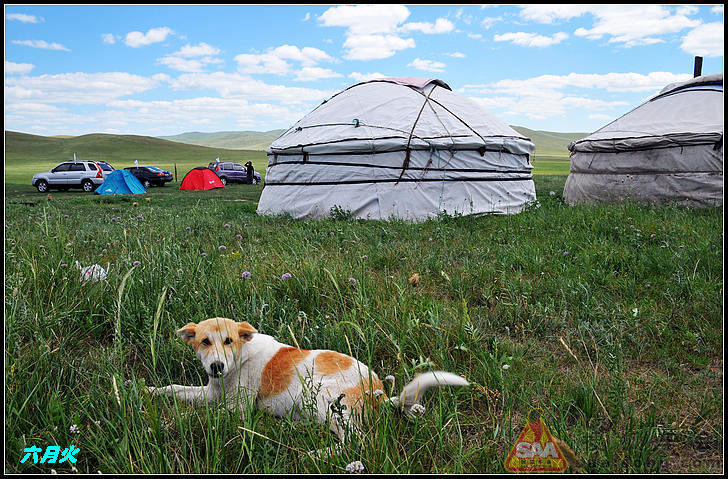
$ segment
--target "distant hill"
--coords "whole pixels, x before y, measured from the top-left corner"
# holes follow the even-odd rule
[[[172,171],[178,166],[178,174],[183,174],[196,166],[205,166],[219,157],[225,161],[233,161],[243,164],[248,161],[252,161],[257,171],[264,171],[267,159],[263,151],[255,151],[207,147],[182,143],[146,136],[127,135],[93,134],[71,137],[47,137],[9,131],[5,131],[5,183],[29,183],[34,173],[45,171],[63,161],[73,160],[74,152],[78,160],[96,160],[108,162],[117,169],[134,165],[136,159],[140,165],[153,165]]]
[[[170,136],[162,136],[158,138],[189,144],[237,150],[250,150],[265,151],[271,143],[287,130],[279,129],[265,132],[249,131],[229,131],[208,133],[196,132],[191,132]]]
[[[569,156],[569,152],[567,147],[570,142],[583,138],[591,133],[565,133],[534,130],[519,126],[510,126],[517,131],[532,140],[536,146],[535,156]]]
[[[187,144],[198,145],[236,150],[241,149],[263,151],[286,130],[281,129],[266,132],[244,131],[237,132],[231,131],[208,133],[192,132],[171,136],[164,136],[159,138]],[[585,137],[589,133],[562,133],[533,130],[518,126],[512,126],[516,131],[529,138],[536,144],[536,156],[569,156],[567,146],[570,142]]]
[[[215,160],[218,156],[229,160],[231,156],[239,157],[242,152],[218,147],[207,147],[176,142],[153,137],[132,135],[92,134],[73,137],[47,137],[9,131],[5,131],[5,162],[16,160],[45,160],[56,162],[72,159],[74,152],[79,160],[98,160],[127,163],[137,160],[141,163],[157,161],[161,158],[178,158],[182,161],[194,158],[202,164]]]

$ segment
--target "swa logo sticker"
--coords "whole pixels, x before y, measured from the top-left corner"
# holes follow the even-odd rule
[[[555,439],[551,434],[542,418],[537,421],[528,421],[506,459],[505,468],[510,472],[521,473],[525,472],[536,473],[563,472],[569,465]]]

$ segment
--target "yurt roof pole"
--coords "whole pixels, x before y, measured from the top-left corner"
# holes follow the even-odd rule
[[[410,145],[411,141],[414,131],[423,111],[429,100],[430,95],[434,90],[435,85],[425,97],[425,99],[413,124],[409,135],[408,140],[405,151],[405,158],[403,162],[402,169],[398,181],[398,183],[401,179],[405,171],[409,165],[410,157]]]

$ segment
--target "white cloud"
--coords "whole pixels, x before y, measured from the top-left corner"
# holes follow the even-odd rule
[[[715,22],[701,25],[691,31],[684,37],[681,46],[682,50],[692,55],[710,57],[719,57],[723,56],[724,46],[724,27],[723,23]]]
[[[334,61],[334,59],[325,52],[319,49],[311,47],[305,47],[301,49],[295,46],[287,45],[283,45],[273,49],[273,50],[269,53],[280,58],[292,60],[300,62],[305,66],[312,66],[323,61]]]
[[[720,6],[716,6],[711,9],[711,13],[719,15],[723,15],[724,11],[724,6],[722,5],[718,5]]]
[[[401,28],[402,32],[418,31],[427,34],[437,34],[448,33],[454,30],[454,24],[449,20],[442,18],[438,18],[434,24],[426,22],[416,22],[404,24]]]
[[[174,32],[170,28],[166,27],[160,27],[156,28],[153,28],[144,33],[137,31],[128,32],[125,39],[125,44],[130,47],[137,48],[164,41],[168,36]]]
[[[311,13],[307,12],[304,17],[301,21],[305,22],[309,20],[310,18],[310,14]]]
[[[349,35],[367,35],[381,33],[391,33],[409,17],[410,13],[406,6],[400,5],[374,5],[337,6],[328,9],[318,18],[323,26],[331,26],[346,27]]]
[[[22,63],[17,63],[6,61],[4,63],[4,70],[6,74],[17,74],[24,75],[30,73],[34,67],[34,64]]]
[[[357,72],[353,72],[347,76],[352,79],[357,83],[364,82],[376,79],[387,78],[388,76],[378,72],[370,73],[365,74]]]
[[[485,30],[489,29],[496,23],[503,20],[502,17],[486,17],[481,21],[481,25]]]
[[[65,51],[69,51],[71,50],[61,44],[57,43],[49,43],[45,41],[41,40],[22,40],[24,41],[17,40],[13,40],[12,43],[15,44],[27,46],[34,48],[52,50]]]
[[[461,21],[467,25],[469,25],[474,21],[474,17],[472,15],[466,14],[465,15],[464,10],[465,9],[461,8],[457,10],[455,14],[455,18]]]
[[[155,87],[165,80],[164,76],[144,77],[127,73],[114,72],[110,73],[73,73],[50,75],[11,77],[5,79],[5,103],[24,102],[58,104],[102,104],[111,100],[129,95],[146,91]]]
[[[17,21],[24,23],[33,23],[33,24],[42,22],[45,20],[41,17],[36,17],[35,15],[21,14],[6,14],[5,16],[6,20]]]
[[[219,49],[208,44],[203,42],[201,42],[196,45],[188,44],[184,46],[178,51],[173,54],[178,56],[185,57],[189,57],[212,56],[217,55],[221,52]]]
[[[420,70],[434,72],[444,72],[446,65],[443,63],[430,60],[425,60],[417,58],[407,65],[408,67],[412,67]]]
[[[628,106],[628,102],[621,100],[615,101],[589,97],[593,95],[600,94],[599,90],[610,92],[644,92],[655,93],[670,83],[687,80],[692,76],[688,74],[674,74],[666,72],[654,72],[647,75],[632,73],[584,74],[573,73],[561,76],[553,75],[544,75],[523,80],[507,79],[485,85],[467,85],[460,92],[489,110],[496,109],[503,110],[503,114],[522,116],[534,120],[542,120],[554,117],[563,117],[570,111],[608,111]],[[577,94],[576,89],[596,90],[585,95]],[[562,91],[567,89],[568,95]]]
[[[451,21],[444,18],[437,18],[434,23],[426,22],[418,22],[404,23],[410,14],[409,9],[402,5],[379,5],[375,4],[367,5],[361,5],[338,6],[327,9],[318,19],[322,26],[346,28],[344,47],[346,51],[344,58],[351,60],[366,60],[383,59],[393,56],[398,51],[415,47],[415,41],[411,38],[403,38],[403,35],[413,32],[428,34],[439,34],[451,32],[455,27]]]
[[[104,44],[114,44],[116,43],[116,39],[114,35],[115,34],[107,33],[105,34],[101,34],[102,40]]]
[[[393,56],[397,51],[415,47],[415,41],[411,38],[404,39],[394,35],[358,35],[348,37],[344,43],[344,47],[348,50],[345,56],[346,59],[355,60],[364,60],[383,59]]]
[[[457,51],[452,53],[447,53],[446,55],[451,57],[454,58],[466,58],[466,54],[465,54],[461,52]]]
[[[545,47],[560,43],[569,37],[565,32],[559,32],[550,37],[524,32],[515,32],[494,36],[494,41],[499,42],[511,42],[518,45],[529,47]]]
[[[310,47],[299,48],[291,45],[282,45],[261,54],[240,54],[235,57],[235,60],[238,64],[238,72],[246,74],[272,74],[282,76],[290,74],[294,69],[287,60],[299,62],[304,67],[313,67],[320,62],[325,61],[332,62],[336,60],[322,50],[316,48]]]
[[[219,64],[223,63],[223,60],[214,57],[192,58],[185,58],[180,56],[170,55],[159,59],[158,63],[162,64],[170,68],[175,70],[189,73],[202,72],[210,65]]]
[[[676,33],[688,28],[697,27],[701,22],[687,17],[697,11],[694,7],[673,7],[657,5],[549,5],[533,5],[522,7],[520,14],[522,19],[544,23],[554,23],[560,20],[567,20],[587,14],[593,15],[595,21],[591,28],[579,27],[573,34],[592,40],[599,40],[606,37],[609,43],[619,43],[627,47],[659,43],[664,41],[659,36]]]
[[[192,91],[210,89],[217,91],[224,98],[243,98],[260,101],[273,101],[294,104],[312,102],[319,102],[333,95],[334,91],[285,86],[281,85],[273,85],[254,79],[249,76],[237,73],[213,72],[215,73],[199,73],[185,74],[170,80],[170,87],[174,90],[188,90]]]
[[[520,15],[525,20],[551,24],[559,20],[569,20],[572,18],[580,16],[592,11],[592,6],[588,5],[558,4],[535,4],[522,7]]]
[[[343,77],[343,75],[328,69],[316,67],[304,67],[299,71],[297,72],[295,78],[294,76],[294,81],[306,82],[307,81],[314,81],[322,79],[331,78]]]
[[[686,80],[692,76],[688,74],[675,74],[667,72],[653,72],[646,75],[637,73],[578,74],[572,73],[565,75],[544,75],[524,80],[518,80],[506,79],[490,84],[496,90],[515,94],[519,92],[529,92],[536,95],[541,90],[561,89],[571,87],[590,89],[601,89],[612,92],[655,92],[661,89],[667,84]]]
[[[165,65],[176,70],[190,73],[204,71],[206,67],[210,65],[224,63],[221,59],[214,57],[220,53],[220,50],[206,43],[202,42],[195,45],[187,44],[177,51],[158,60],[158,63]]]

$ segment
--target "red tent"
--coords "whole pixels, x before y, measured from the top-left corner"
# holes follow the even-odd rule
[[[215,172],[206,167],[196,167],[186,174],[180,186],[180,190],[207,190],[215,188],[225,188],[225,187],[218,176]]]

